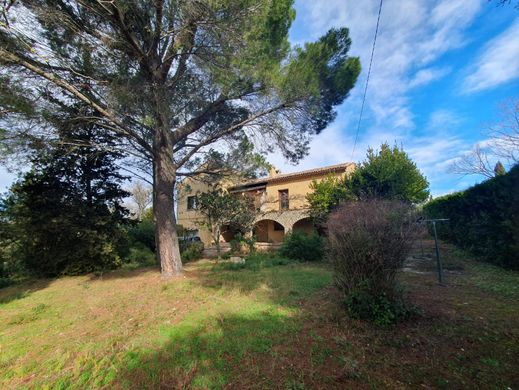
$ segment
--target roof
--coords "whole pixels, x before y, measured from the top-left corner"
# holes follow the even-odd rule
[[[302,171],[291,173],[282,174],[278,174],[273,176],[265,177],[261,178],[238,184],[229,188],[229,190],[250,189],[249,187],[254,187],[280,182],[293,180],[310,176],[330,174],[330,173],[344,172],[351,166],[356,164],[349,162],[348,163],[344,163]]]

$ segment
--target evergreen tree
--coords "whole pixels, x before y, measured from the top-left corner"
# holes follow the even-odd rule
[[[121,189],[121,184],[125,179],[118,171],[116,162],[120,155],[116,153],[97,149],[96,144],[110,145],[114,142],[106,132],[99,129],[95,124],[75,120],[79,115],[88,116],[89,109],[82,105],[69,108],[70,119],[55,117],[59,138],[55,143],[59,146],[36,153],[31,170],[19,181],[13,185],[3,203],[2,218],[5,227],[3,241],[9,240],[12,244],[13,254],[21,259],[27,271],[43,276],[54,276],[62,274],[75,274],[113,267],[118,264],[117,246],[121,235],[121,224],[126,222],[127,212],[120,202],[129,194]]]
[[[503,165],[499,160],[494,167],[494,172],[495,176],[501,176],[506,174],[506,170]]]
[[[390,147],[387,143],[383,143],[378,151],[371,148],[368,149],[366,160],[357,167],[352,174],[346,177],[344,184],[348,192],[358,199],[369,198],[378,198],[390,200],[399,200],[412,203],[418,203],[423,202],[428,199],[429,193],[428,188],[429,184],[427,180],[404,150],[396,146]]]

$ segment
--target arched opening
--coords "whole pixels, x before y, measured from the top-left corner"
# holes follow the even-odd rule
[[[265,219],[257,222],[254,227],[253,232],[257,242],[275,243],[279,243],[283,241],[285,234],[285,230],[283,226],[279,223],[273,220]]]
[[[238,230],[227,225],[223,225],[225,226],[222,226],[222,231],[221,236],[224,241],[228,243],[234,239],[237,233],[239,233],[239,231]]]
[[[311,234],[315,232],[317,232],[316,231],[315,227],[311,218],[308,217],[306,218],[301,219],[294,223],[293,227],[293,231],[302,232],[306,234]]]

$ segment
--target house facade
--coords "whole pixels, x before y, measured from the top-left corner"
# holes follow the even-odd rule
[[[282,174],[275,170],[271,170],[268,177],[261,178],[245,182],[222,185],[229,192],[238,196],[243,195],[251,196],[258,210],[253,233],[258,244],[266,243],[275,244],[281,243],[287,233],[294,230],[310,232],[314,229],[308,213],[309,207],[306,197],[311,190],[310,186],[313,180],[318,181],[330,176],[342,177],[353,170],[355,166],[352,162],[292,173]],[[196,204],[197,194],[209,191],[209,185],[193,179],[186,179],[179,186],[177,197],[177,213],[178,223],[200,238],[206,247],[214,244],[209,232],[200,226],[203,216],[197,211]],[[232,232],[224,232],[220,238],[220,242],[229,242],[233,237]]]

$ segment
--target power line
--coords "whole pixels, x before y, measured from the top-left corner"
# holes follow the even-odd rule
[[[375,49],[378,32],[382,6],[383,0],[380,1],[377,20],[375,33],[373,43],[370,61],[364,91],[362,102],[361,109],[358,122],[355,139],[351,156],[352,161],[355,150],[358,138],[360,127],[361,122],[363,114],[365,102],[370,76]]]

